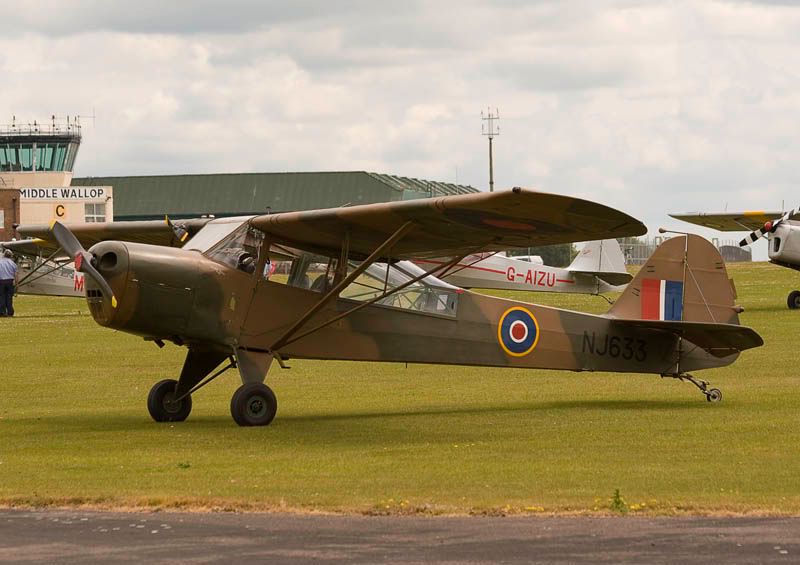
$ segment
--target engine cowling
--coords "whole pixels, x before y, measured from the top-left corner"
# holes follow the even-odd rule
[[[179,343],[202,342],[228,343],[238,335],[239,325],[232,322],[241,307],[247,307],[243,300],[230,299],[249,295],[242,287],[252,283],[252,277],[225,267],[206,258],[198,252],[173,248],[116,241],[107,241],[96,244],[89,251],[93,256],[98,271],[111,287],[118,302],[116,309],[94,282],[87,278],[86,295],[90,311],[97,324],[152,339],[169,340]]]
[[[793,222],[785,221],[780,223],[768,237],[769,242],[768,253],[770,260],[783,263],[800,264],[800,225]]]

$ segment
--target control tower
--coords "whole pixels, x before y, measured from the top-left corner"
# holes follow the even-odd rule
[[[82,136],[80,121],[77,117],[62,119],[52,116],[48,121],[23,122],[15,118],[8,124],[0,126],[0,241],[11,239],[14,235],[12,225],[16,223],[29,224],[46,224],[53,220],[71,223],[112,221],[113,217],[112,198],[112,187],[105,186],[91,187],[71,187],[72,175]]]
[[[34,122],[19,123],[14,117],[9,125],[0,125],[0,188],[51,187],[65,187],[70,185],[74,165],[81,140],[81,127],[78,119],[67,117],[64,121],[53,116],[46,123]]]

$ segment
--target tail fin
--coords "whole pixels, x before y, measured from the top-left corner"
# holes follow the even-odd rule
[[[659,246],[606,315],[619,319],[683,321],[738,324],[738,312],[742,310],[734,305],[736,296],[734,286],[728,276],[724,262],[716,247],[699,235],[670,238]]]
[[[573,261],[567,268],[568,271],[593,275],[612,285],[620,285],[628,283],[632,278],[627,272],[623,255],[618,242],[614,239],[607,239],[587,242]]]

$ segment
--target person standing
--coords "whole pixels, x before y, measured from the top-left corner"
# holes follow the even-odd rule
[[[0,258],[0,316],[5,317],[13,317],[14,313],[13,304],[13,298],[15,290],[15,279],[17,271],[17,266],[13,259],[13,255],[12,251],[7,249]]]

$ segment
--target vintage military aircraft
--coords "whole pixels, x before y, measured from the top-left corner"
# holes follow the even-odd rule
[[[65,252],[86,276],[86,297],[91,314],[100,325],[143,337],[161,346],[168,340],[189,350],[178,380],[164,379],[151,388],[147,404],[153,420],[184,421],[191,411],[193,394],[228,369],[237,368],[243,383],[231,397],[232,418],[242,426],[269,425],[277,412],[277,400],[264,380],[273,361],[283,367],[289,357],[306,358],[649,373],[690,381],[711,401],[721,400],[721,393],[688,371],[728,365],[744,350],[763,344],[756,331],[738,324],[738,310],[723,261],[714,247],[698,236],[668,239],[655,253],[607,314],[598,316],[474,294],[441,282],[431,275],[448,271],[465,256],[477,252],[643,234],[646,226],[622,212],[584,200],[516,188],[506,191],[267,215],[180,222],[132,222],[18,227],[20,235],[36,237],[36,246]],[[406,258],[452,256],[450,263],[412,272],[401,267]],[[266,277],[268,261],[292,260],[289,277]]]
[[[621,290],[633,277],[627,272],[623,255],[618,242],[614,239],[587,242],[570,265],[565,268],[559,268],[506,256],[503,252],[496,253],[486,252],[468,255],[440,278],[461,288],[473,288],[590,294],[594,295]],[[425,268],[438,264],[444,265],[448,259],[416,259],[415,263]]]
[[[761,211],[709,213],[699,212],[691,213],[669,214],[671,217],[698,225],[722,231],[753,231],[738,243],[743,247],[753,244],[762,237],[766,237],[768,241],[768,256],[771,263],[800,271],[800,221],[792,219],[798,215],[798,208],[787,212]],[[787,304],[790,309],[800,309],[800,290],[792,290],[787,297]]]

